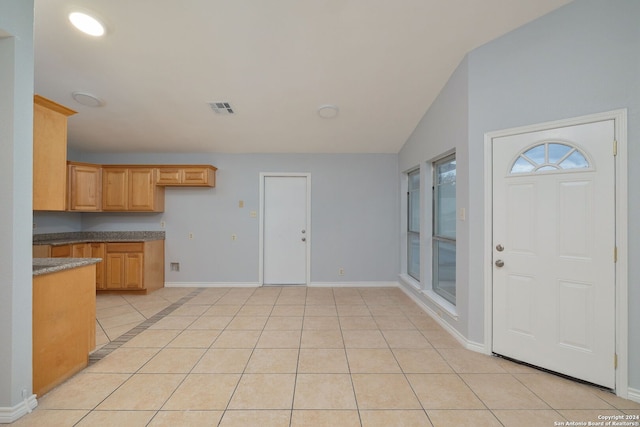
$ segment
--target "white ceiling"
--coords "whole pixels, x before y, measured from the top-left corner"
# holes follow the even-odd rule
[[[35,92],[78,111],[69,121],[69,145],[78,150],[108,152],[330,153],[397,153],[467,52],[564,4],[570,0],[105,0],[35,0]],[[67,15],[76,6],[96,13],[108,24],[108,35],[97,39],[80,33],[69,25]],[[106,101],[104,107],[86,107],[75,102],[70,95],[75,91],[92,93]],[[229,101],[235,109],[236,115],[218,115],[207,106],[209,101]],[[316,109],[325,103],[339,106],[339,115],[332,119],[320,119]]]

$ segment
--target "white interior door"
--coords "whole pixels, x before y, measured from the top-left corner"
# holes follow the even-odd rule
[[[307,250],[310,234],[307,223],[308,215],[308,176],[264,176],[263,205],[263,283],[270,285],[298,285],[307,283],[307,277],[308,263]]]
[[[614,355],[615,351],[615,210],[614,119],[598,122],[497,138],[493,140],[493,352],[580,379],[611,388],[615,387]]]

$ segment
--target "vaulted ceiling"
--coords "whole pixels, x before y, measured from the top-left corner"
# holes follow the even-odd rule
[[[78,111],[69,121],[69,145],[76,150],[102,152],[330,153],[397,153],[464,56],[473,49],[569,2],[565,0],[124,0],[35,0],[35,92]],[[99,38],[84,35],[70,25],[67,16],[76,7],[96,14],[107,26],[107,34]],[[101,99],[104,105],[96,107],[81,105],[72,98],[72,92],[88,93]],[[235,114],[218,114],[210,107],[209,102],[229,102]],[[317,109],[328,104],[337,106],[337,116],[323,119]]]

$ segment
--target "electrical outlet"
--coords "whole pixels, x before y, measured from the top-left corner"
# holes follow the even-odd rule
[[[339,268],[338,273],[339,276],[343,276],[345,273],[344,268]]]
[[[237,241],[237,236],[236,234],[232,234],[231,236],[231,240],[235,241],[236,239]]]
[[[257,216],[257,212],[255,211],[250,211],[250,217],[252,218],[256,218]]]
[[[160,227],[164,229],[166,225],[165,221],[161,221],[160,223]]]
[[[180,263],[178,262],[171,262],[170,265],[170,270],[173,271],[179,272],[180,270]]]
[[[193,234],[191,231],[188,235],[188,237],[190,240],[193,239]]]
[[[36,228],[37,230],[37,225],[34,221],[33,226],[34,231]]]

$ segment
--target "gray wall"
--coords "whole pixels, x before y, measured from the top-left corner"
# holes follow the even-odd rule
[[[33,0],[5,0],[0,3],[0,344],[0,416],[8,416],[3,410],[15,409],[22,400],[22,390],[30,397],[32,390],[31,361],[31,302],[32,298],[31,255],[32,182],[33,58]]]
[[[75,152],[73,160],[108,164],[123,163],[199,163],[212,164],[218,168],[216,188],[166,188],[165,213],[150,214],[68,213],[36,213],[37,233],[69,231],[140,230],[161,230],[160,221],[166,222],[166,282],[253,283],[258,282],[259,244],[259,219],[250,217],[250,211],[259,212],[259,173],[264,172],[291,172],[310,173],[312,186],[311,217],[311,283],[340,282],[395,282],[399,266],[397,154],[335,155],[258,154],[254,155],[205,154],[102,154]],[[168,263],[176,261],[181,263],[180,273],[168,271]],[[344,276],[338,276],[338,268],[345,268]],[[233,233],[239,237],[235,242],[230,239]],[[244,208],[237,207],[240,200],[244,200]],[[190,232],[194,232],[194,240],[187,239]]]
[[[469,209],[468,198],[468,133],[467,129],[468,113],[467,62],[465,58],[458,67],[399,153],[399,172],[402,186],[405,180],[404,172],[419,166],[423,169],[421,186],[423,190],[421,229],[421,276],[420,285],[422,290],[430,289],[432,271],[431,267],[432,203],[431,199],[432,175],[431,162],[455,150],[456,156],[456,201],[458,210],[463,208],[467,210],[467,215],[474,213]],[[457,317],[447,316],[445,310],[443,318],[465,337],[468,333],[469,313],[477,303],[470,304],[468,286],[469,278],[468,273],[469,257],[468,242],[469,230],[467,221],[458,220],[456,224],[456,275],[457,287],[456,303]],[[416,292],[412,286],[406,286],[427,305],[438,312],[442,310],[421,292]],[[406,261],[404,257],[400,272],[406,272]],[[406,222],[403,221],[402,230],[406,230]],[[405,188],[400,194],[406,194]],[[406,219],[406,213],[400,216]],[[402,235],[406,240],[406,231]],[[407,244],[404,239],[403,248]]]
[[[459,314],[467,317],[466,322],[454,326],[472,342],[483,342],[484,301],[484,181],[483,146],[485,133],[497,130],[624,108],[628,108],[629,208],[629,387],[640,390],[640,313],[636,308],[640,299],[640,265],[633,260],[640,259],[640,168],[633,167],[640,158],[640,30],[640,3],[636,0],[618,0],[606,2],[598,0],[576,0],[568,5],[471,52],[461,64],[441,95],[442,99],[434,104],[399,155],[400,170],[405,170],[412,160],[423,161],[446,148],[441,137],[461,138],[454,128],[468,129],[467,142],[459,141],[457,150],[468,151],[467,213],[468,257],[458,253],[458,272],[468,270],[468,284],[459,279],[460,291],[467,290],[468,312]],[[464,200],[463,190],[461,182],[458,191],[459,200]],[[468,101],[468,118],[460,104]],[[442,116],[437,110],[447,109],[447,105],[451,106]]]

